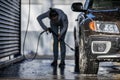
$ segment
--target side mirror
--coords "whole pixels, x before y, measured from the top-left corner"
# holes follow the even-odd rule
[[[75,3],[73,3],[71,7],[72,11],[79,12],[85,12],[85,10],[83,8],[83,4],[79,2]]]

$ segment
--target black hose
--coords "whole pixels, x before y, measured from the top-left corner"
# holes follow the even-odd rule
[[[47,31],[42,31],[39,35],[37,45],[36,53],[37,55],[38,49],[39,42],[41,35],[45,32]],[[36,57],[36,55],[34,56]]]
[[[39,42],[41,35],[45,32],[47,31],[42,31],[39,35],[37,43],[37,48],[34,56],[32,57],[34,58],[29,59],[24,55],[26,54],[23,54],[25,59],[30,60],[30,61],[34,60],[37,54],[38,50]],[[66,43],[64,42],[65,41],[61,39],[61,41],[62,41],[66,44],[64,45],[67,45],[72,51],[76,51]],[[56,36],[58,36],[55,32],[51,30],[52,33]],[[26,38],[26,37],[25,36],[25,38]],[[24,43],[25,45],[25,42]],[[23,45],[23,47],[24,47],[24,46]],[[24,52],[24,51],[23,50],[23,52]]]
[[[29,25],[30,21],[30,0],[29,1],[29,12],[28,16],[27,29],[26,30],[24,39],[23,44],[23,56],[26,60],[30,60],[30,61],[34,60],[37,54],[39,42],[39,40],[41,36],[44,32],[45,32],[47,31],[42,31],[39,35],[37,43],[37,48],[34,56],[30,59],[27,58],[24,52],[25,46],[26,37],[28,32]],[[32,53],[33,53],[33,52],[32,51]]]
[[[28,31],[28,29],[30,21],[30,0],[29,1],[29,10],[28,14],[29,12],[28,16],[27,29],[26,30],[24,39],[23,44],[23,56],[26,60],[27,59],[24,52],[25,44],[26,38]]]

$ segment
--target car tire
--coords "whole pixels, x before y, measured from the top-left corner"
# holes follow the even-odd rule
[[[99,62],[91,60],[92,58],[92,57],[90,54],[89,55],[90,51],[89,49],[86,49],[85,45],[85,41],[83,37],[81,36],[80,40],[79,53],[79,65],[80,73],[83,74],[97,74],[99,66]]]

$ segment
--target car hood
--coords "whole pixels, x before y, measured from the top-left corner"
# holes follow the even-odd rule
[[[93,20],[106,21],[120,21],[120,9],[112,9],[108,10],[88,10],[88,12],[87,17],[90,18],[95,19]]]

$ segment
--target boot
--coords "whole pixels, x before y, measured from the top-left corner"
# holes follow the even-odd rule
[[[65,65],[65,61],[61,61],[59,65],[59,67],[64,67]]]
[[[57,66],[57,60],[54,60],[51,64],[51,66]]]

